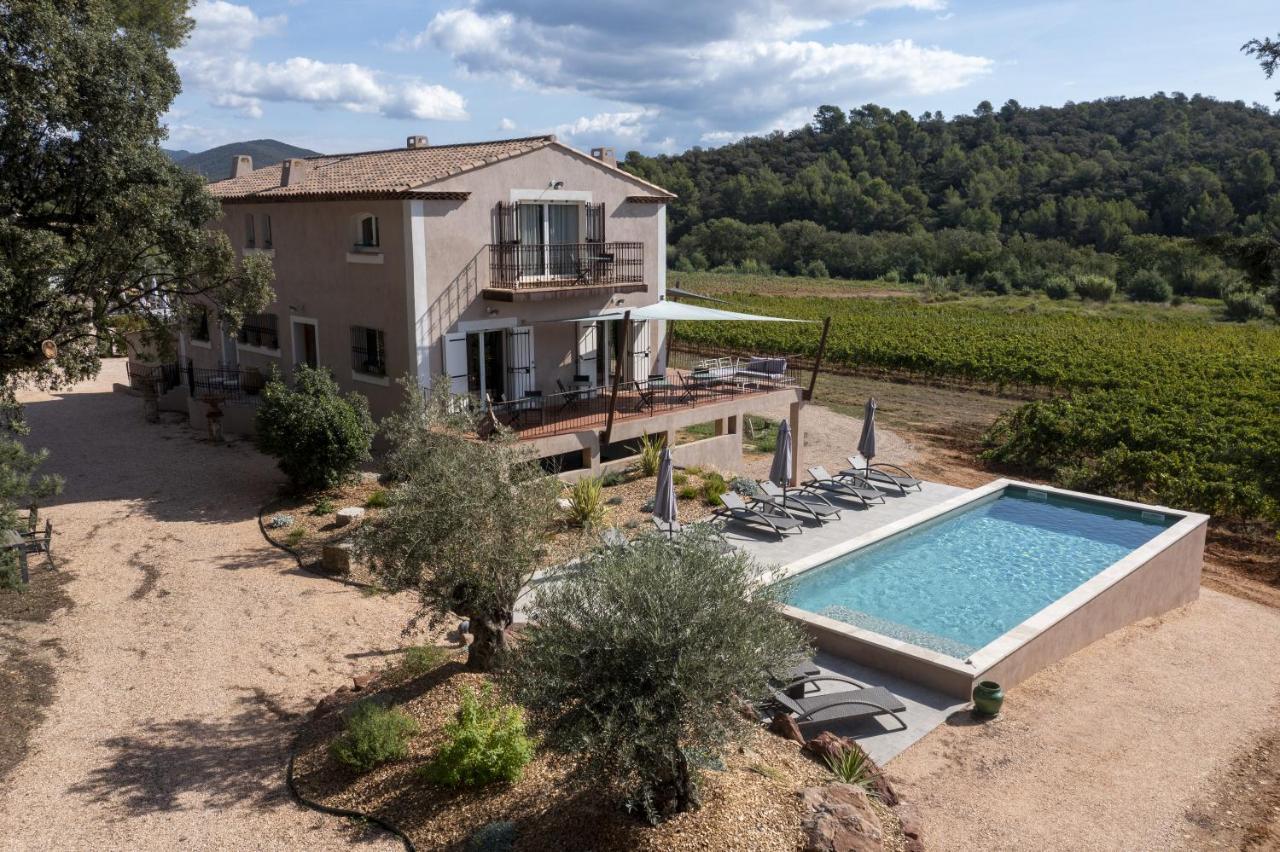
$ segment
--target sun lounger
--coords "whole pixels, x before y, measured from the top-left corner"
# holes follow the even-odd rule
[[[802,691],[808,684],[823,681],[846,683],[857,683],[846,678],[819,675],[790,683],[785,690],[774,690],[771,699],[774,705],[793,715],[797,724],[812,722],[827,724],[886,715],[890,716],[905,730],[908,726],[899,714],[906,711],[906,707],[899,698],[883,687],[861,687],[846,691],[796,696],[798,691]],[[822,718],[814,719],[820,713]]]
[[[802,521],[788,515],[748,507],[739,495],[733,492],[721,495],[722,507],[713,512],[713,517],[741,522],[745,524],[770,530],[781,539],[788,533],[802,531]]]
[[[824,467],[816,466],[807,469],[812,478],[805,483],[806,486],[846,498],[859,500],[866,505],[872,502],[884,503],[884,496],[881,491],[861,477],[845,474],[835,477],[831,476]]]
[[[758,483],[765,495],[757,499],[770,504],[795,517],[808,518],[821,522],[839,518],[840,509],[832,505],[824,496],[806,488],[784,488],[769,480],[765,480]]]
[[[866,480],[875,486],[886,486],[904,494],[909,490],[921,490],[922,481],[912,476],[900,467],[886,463],[869,464],[861,454],[848,457],[851,468],[840,473],[856,475]]]

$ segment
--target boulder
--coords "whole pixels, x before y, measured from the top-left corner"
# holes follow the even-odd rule
[[[353,546],[349,541],[331,545],[325,545],[322,549],[321,565],[325,572],[332,575],[345,576],[350,573],[351,563],[351,557]]]
[[[778,712],[773,717],[768,728],[771,732],[785,739],[793,740],[802,746],[805,746],[805,739],[793,717],[785,712]]]
[[[810,810],[801,823],[804,834],[803,852],[884,852],[883,828],[865,792],[855,785],[835,783],[821,788],[806,788],[800,791],[801,800]]]
[[[920,816],[918,811],[914,806],[901,801],[895,810],[899,818],[905,841],[904,847],[907,852],[924,852],[925,848]]]
[[[353,682],[352,687],[354,691],[361,691],[369,687],[376,677],[375,673],[366,673],[352,677]]]
[[[804,749],[825,765],[851,750],[864,751],[854,740],[836,735],[825,730],[804,744]],[[892,807],[899,801],[896,792],[878,765],[868,756],[869,777],[871,781],[869,791],[886,805]]]
[[[339,526],[346,526],[360,519],[364,516],[366,510],[362,507],[346,507],[337,511],[335,517],[336,524]]]

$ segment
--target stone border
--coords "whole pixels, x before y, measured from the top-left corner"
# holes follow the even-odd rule
[[[309,576],[342,584],[350,587],[374,591],[380,590],[377,586],[348,578],[313,571],[304,564],[298,551],[287,545],[276,541],[268,534],[262,517],[268,512],[270,507],[282,498],[275,497],[260,505],[257,512],[257,523],[261,534],[268,544],[289,554],[294,558],[299,569]]]

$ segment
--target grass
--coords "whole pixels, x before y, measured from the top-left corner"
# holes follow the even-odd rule
[[[285,539],[286,543],[292,546],[298,545],[307,536],[307,530],[303,527],[299,526],[293,528],[286,534]]]
[[[315,504],[310,513],[314,516],[323,516],[331,514],[336,511],[335,505],[331,499],[327,497],[321,497]]]
[[[365,508],[372,509],[383,509],[390,505],[390,499],[388,493],[385,489],[380,489],[369,495],[364,504]]]
[[[774,781],[782,783],[787,781],[786,775],[780,770],[770,765],[759,763],[753,763],[748,766],[748,770]]]
[[[448,650],[431,645],[422,645],[409,647],[397,664],[387,670],[385,675],[390,682],[398,684],[421,676],[436,668],[446,661],[451,654]]]

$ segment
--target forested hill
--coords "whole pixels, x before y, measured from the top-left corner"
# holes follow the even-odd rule
[[[1111,254],[1132,234],[1195,238],[1260,235],[1280,231],[1276,170],[1280,162],[1280,119],[1265,107],[1195,96],[1161,94],[1027,109],[1012,101],[997,110],[985,101],[968,117],[926,113],[919,118],[871,105],[846,113],[837,107],[822,106],[811,125],[710,149],[695,148],[676,156],[647,157],[630,152],[624,167],[679,194],[670,214],[670,237],[686,260],[717,264],[715,234],[707,235],[707,223],[729,219],[716,227],[811,222],[828,232],[866,234],[952,231],[950,238],[964,240],[979,235],[1024,241],[1040,239]],[[730,242],[766,266],[770,246],[751,246],[752,239],[773,243],[768,229],[738,229]],[[785,230],[775,269],[805,261],[786,245],[820,236],[818,230]],[[919,270],[944,274],[953,270],[929,268],[929,258]]]

